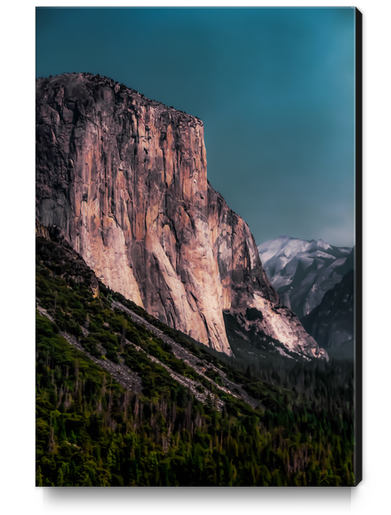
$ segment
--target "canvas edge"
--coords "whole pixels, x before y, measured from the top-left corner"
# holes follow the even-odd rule
[[[354,372],[355,386],[354,426],[355,442],[355,483],[356,487],[362,480],[363,468],[363,293],[362,289],[363,263],[363,17],[361,12],[355,7],[355,206],[355,259],[354,276],[355,289],[354,316],[355,350]]]

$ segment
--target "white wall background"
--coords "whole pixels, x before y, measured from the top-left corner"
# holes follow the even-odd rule
[[[391,119],[390,98],[391,75],[390,68],[390,2],[386,0],[360,0],[356,5],[363,14],[364,38],[364,463],[364,480],[356,489],[249,489],[35,489],[34,484],[34,197],[35,3],[28,0],[2,3],[0,106],[1,154],[1,287],[0,414],[0,484],[2,512],[8,514],[62,514],[153,513],[221,513],[228,515],[240,513],[307,514],[321,515],[388,513],[389,507],[390,475],[390,398],[391,342],[388,328],[389,308],[391,237],[389,229],[390,219],[390,123]],[[109,5],[109,2],[41,1],[38,5]],[[301,6],[346,6],[345,2],[325,0],[321,2],[300,1]],[[295,6],[295,2],[287,0],[283,3],[273,2],[246,3],[246,5]],[[193,1],[188,5],[236,5],[229,2],[204,3]],[[156,2],[139,2],[139,5],[170,5]],[[128,2],[118,2],[114,5],[132,5]]]

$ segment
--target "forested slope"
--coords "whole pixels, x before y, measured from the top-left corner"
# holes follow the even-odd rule
[[[78,255],[65,244],[40,237],[37,241],[37,335],[36,348],[37,370],[37,486],[223,485],[354,485],[353,376],[349,368],[318,361],[293,364],[289,370],[283,367],[253,369],[226,356],[223,362],[217,354],[178,332],[172,330],[100,283]]]

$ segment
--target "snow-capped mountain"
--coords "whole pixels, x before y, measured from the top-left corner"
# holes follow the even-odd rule
[[[353,256],[349,247],[337,247],[330,245],[322,240],[314,240],[308,241],[282,236],[274,240],[270,240],[258,246],[258,250],[265,270],[268,277],[280,296],[281,303],[293,310],[300,319],[307,315],[322,301],[324,294],[341,281],[343,276],[353,268]]]

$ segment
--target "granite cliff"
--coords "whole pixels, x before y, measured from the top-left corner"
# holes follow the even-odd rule
[[[228,207],[222,196],[213,190],[207,179],[207,166],[203,121],[185,113],[169,108],[109,79],[88,74],[68,74],[37,81],[37,144],[36,195],[37,219],[45,227],[56,226],[67,240],[106,285],[143,307],[151,314],[169,325],[222,352],[231,353],[222,312],[231,314],[243,325],[255,325],[257,329],[280,341],[291,351],[319,357],[327,355],[306,332],[293,313],[280,305],[278,296],[265,275],[254,239],[246,223]],[[249,308],[260,314],[250,321],[245,318]]]

